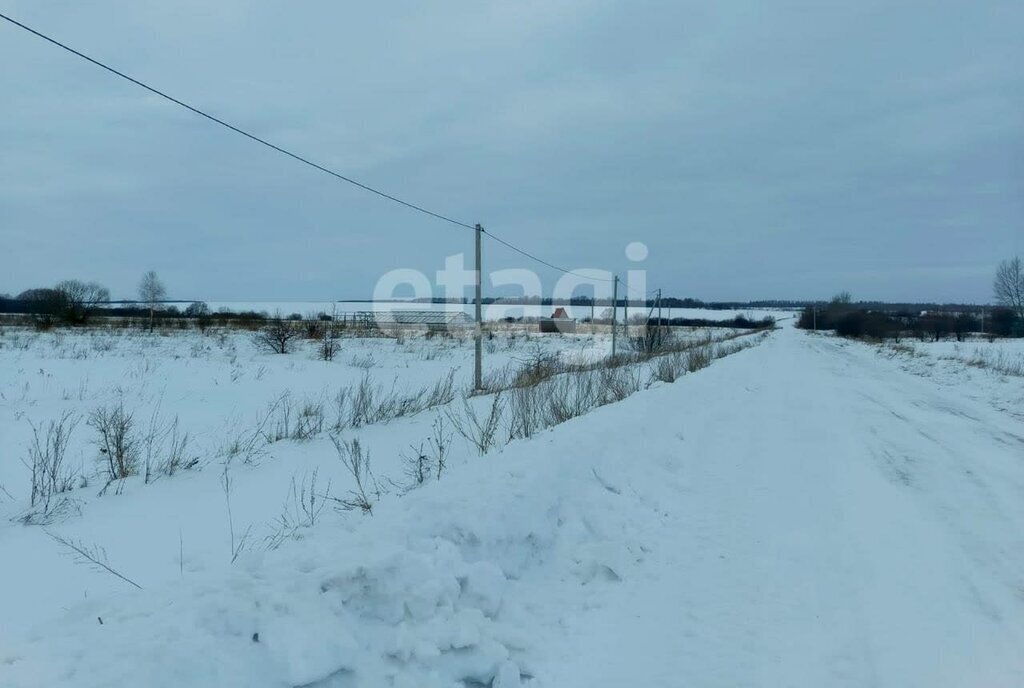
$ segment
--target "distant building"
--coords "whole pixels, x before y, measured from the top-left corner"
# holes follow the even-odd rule
[[[551,316],[547,318],[542,318],[539,322],[540,332],[545,333],[576,333],[576,321],[569,316],[564,307],[557,307]]]
[[[375,313],[375,320],[381,328],[391,327],[398,328],[421,329],[434,332],[465,329],[474,323],[463,311],[439,311],[425,310],[421,311],[403,310],[395,311],[383,311]]]

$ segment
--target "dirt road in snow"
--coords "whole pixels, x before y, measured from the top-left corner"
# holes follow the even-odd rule
[[[905,372],[871,347],[784,328],[761,347],[629,402],[637,439],[618,446],[611,431],[599,441],[628,458],[641,451],[679,476],[678,500],[655,505],[664,511],[664,527],[647,534],[648,557],[636,575],[608,588],[599,607],[560,621],[565,631],[545,670],[553,686],[1023,686],[1024,675],[1024,424],[982,401],[963,399],[956,388]]]

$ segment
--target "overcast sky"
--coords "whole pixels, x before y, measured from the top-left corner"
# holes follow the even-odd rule
[[[860,299],[988,302],[997,261],[1024,251],[1024,2],[976,1],[722,2],[566,0],[359,3],[321,0],[265,2],[234,0],[58,1],[0,0],[1,11],[157,87],[366,183],[471,224],[478,222],[556,264],[626,271],[625,245],[638,240],[649,246],[648,285],[669,294],[707,299],[825,298],[844,288]],[[472,249],[472,233],[390,204],[227,132],[0,21],[0,239],[0,294],[73,277],[100,280],[118,297],[131,297],[144,270],[157,270],[175,299],[312,300],[370,296],[380,275],[396,267],[438,271],[447,255]],[[558,275],[491,244],[485,252],[486,268],[536,267],[548,291]]]

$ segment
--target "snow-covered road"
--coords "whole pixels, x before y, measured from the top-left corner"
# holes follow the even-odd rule
[[[651,453],[678,476],[678,498],[659,505],[665,512],[665,527],[648,534],[649,559],[636,575],[611,588],[602,607],[573,619],[567,626],[560,661],[551,663],[551,686],[1024,686],[1024,426],[985,404],[960,398],[956,390],[904,372],[869,346],[783,329],[767,344],[634,404],[631,411],[657,408],[634,441],[633,452]]]
[[[30,632],[13,648],[0,648],[0,686],[196,686],[200,687],[485,686],[603,687],[772,686],[1012,687],[1024,684],[1024,424],[985,399],[986,385],[1017,385],[978,373],[959,386],[908,372],[877,348],[797,331],[786,326],[764,343],[669,385],[661,385],[454,468],[443,481],[381,503],[371,519],[353,515],[320,524],[299,541],[240,564],[229,577],[215,571],[154,590],[92,598],[61,621]]]

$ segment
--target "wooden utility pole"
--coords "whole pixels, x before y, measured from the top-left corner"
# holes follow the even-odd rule
[[[482,378],[482,274],[481,257],[482,227],[478,222],[475,226],[475,272],[476,276],[475,291],[475,357],[474,380],[474,389],[478,391],[483,389]]]
[[[658,325],[657,334],[658,343],[660,346],[662,339],[662,310],[661,303],[662,291],[659,287],[657,298],[658,321]]]
[[[613,286],[613,302],[612,306],[613,310],[612,319],[612,357],[616,357],[617,347],[617,299],[618,277],[615,275]]]
[[[625,334],[627,345],[629,340],[629,317],[628,312],[629,296],[629,292],[627,288],[624,298],[624,336]]]

